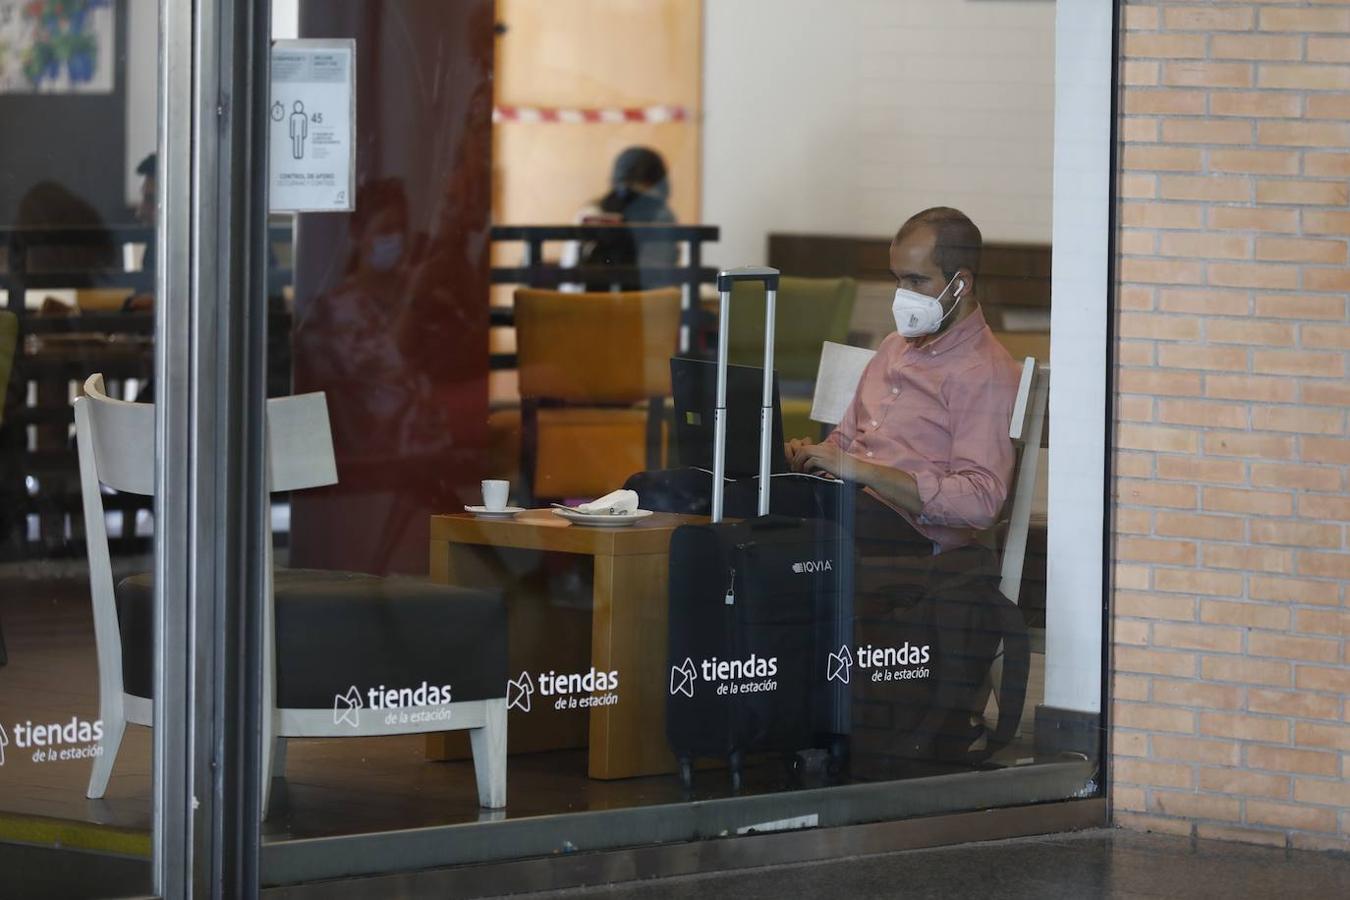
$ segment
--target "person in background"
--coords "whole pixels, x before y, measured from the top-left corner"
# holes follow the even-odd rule
[[[154,231],[157,221],[157,153],[150,153],[137,165],[136,173],[142,177],[140,200],[135,209],[135,218],[138,223],[151,229],[151,234],[146,243],[141,262],[140,271],[148,274],[153,280],[156,263],[156,243]],[[153,308],[153,292],[138,292],[123,303],[123,311],[147,311]]]
[[[610,190],[578,213],[577,222],[584,225],[673,224],[677,220],[668,205],[670,189],[667,165],[659,152],[647,147],[634,146],[621,151],[613,163]],[[560,264],[565,268],[593,266],[636,266],[642,269],[674,267],[678,262],[679,254],[677,243],[669,241],[637,241],[625,235],[583,242],[568,242]],[[667,282],[648,278],[641,273],[635,278],[585,282],[584,289],[592,291],[631,290],[665,286]]]

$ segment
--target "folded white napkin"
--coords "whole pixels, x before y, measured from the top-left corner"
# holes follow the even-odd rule
[[[575,509],[579,512],[587,514],[604,514],[621,515],[630,514],[638,510],[639,499],[637,493],[631,490],[625,490],[621,489],[610,493],[598,499],[578,505]]]

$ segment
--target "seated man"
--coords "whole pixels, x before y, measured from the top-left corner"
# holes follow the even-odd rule
[[[939,207],[917,213],[900,228],[890,247],[890,267],[898,285],[893,305],[898,331],[886,338],[862,375],[853,401],[839,426],[821,443],[800,439],[788,442],[787,454],[795,471],[823,473],[856,484],[855,536],[861,544],[886,542],[891,555],[936,555],[971,544],[975,533],[992,526],[1004,505],[1015,458],[1008,431],[1020,375],[1014,361],[994,337],[981,312],[975,285],[983,239],[978,229],[961,211]],[[784,506],[797,506],[787,495]]]

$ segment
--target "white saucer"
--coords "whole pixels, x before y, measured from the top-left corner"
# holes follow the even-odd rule
[[[482,506],[465,505],[464,510],[478,517],[489,518],[508,518],[525,511],[525,508],[509,506],[499,510],[492,510]]]
[[[566,509],[558,507],[552,507],[553,513],[576,524],[604,527],[620,527],[630,525],[653,514],[652,511],[639,509],[632,513],[626,514],[592,514],[584,513],[574,509]]]

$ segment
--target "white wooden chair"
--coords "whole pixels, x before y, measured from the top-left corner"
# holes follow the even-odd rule
[[[136,678],[146,685],[133,689],[124,681],[124,632],[146,623],[119,619],[117,592],[113,579],[100,485],[126,492],[153,495],[154,406],[111,399],[105,391],[101,374],[87,379],[83,395],[74,403],[100,682],[100,711],[104,732],[102,754],[95,759],[86,796],[96,799],[104,795],[127,723],[152,726],[153,708],[147,677]],[[266,811],[272,775],[283,772],[285,738],[367,736],[469,730],[480,806],[496,809],[506,804],[505,616],[500,600],[477,593],[423,586],[419,602],[440,601],[437,591],[446,593],[444,607],[448,630],[453,630],[455,616],[472,606],[491,619],[500,611],[500,633],[460,636],[500,650],[500,680],[494,671],[482,677],[493,683],[487,698],[436,704],[436,717],[404,717],[412,721],[389,723],[386,708],[377,714],[363,708],[361,689],[349,700],[338,695],[320,707],[277,708],[276,582],[269,564],[264,688],[269,715],[264,717],[263,807]],[[268,400],[268,456],[270,487],[274,493],[336,484],[337,478],[325,397],[320,393]],[[344,587],[378,592],[387,579],[340,573],[311,573],[344,579]],[[366,648],[372,641],[371,633],[353,635],[351,645]],[[288,636],[282,635],[280,659],[288,653]],[[293,642],[301,645],[310,635],[298,633]],[[139,659],[141,677],[151,663]]]

